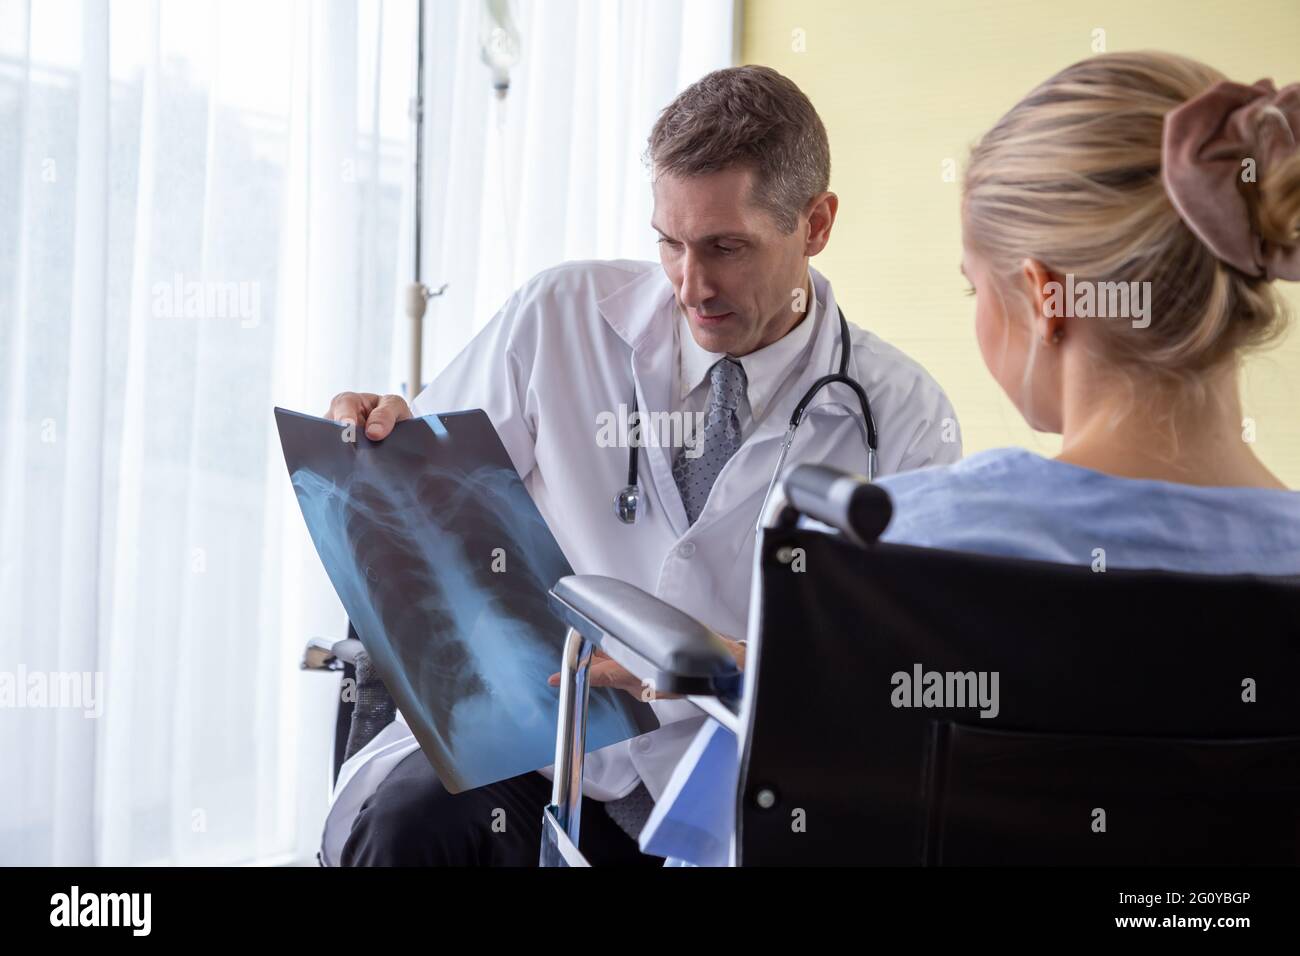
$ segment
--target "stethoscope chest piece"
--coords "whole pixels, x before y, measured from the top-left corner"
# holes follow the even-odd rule
[[[637,485],[628,485],[619,492],[615,499],[615,512],[618,518],[625,524],[634,524],[637,518],[639,503],[639,489]]]

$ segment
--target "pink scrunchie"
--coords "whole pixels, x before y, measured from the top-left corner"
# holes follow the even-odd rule
[[[1250,87],[1224,80],[1166,115],[1163,132],[1163,176],[1165,189],[1181,218],[1218,258],[1250,276],[1300,281],[1300,247],[1285,248],[1263,240],[1252,221],[1249,206],[1240,191],[1245,159],[1255,159],[1255,182],[1287,157],[1300,151],[1300,84],[1291,84],[1277,92],[1272,81],[1264,78]]]

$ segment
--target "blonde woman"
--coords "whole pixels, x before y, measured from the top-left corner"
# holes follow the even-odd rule
[[[1088,565],[1104,547],[1108,566],[1216,573],[1300,574],[1300,493],[1288,491],[1244,440],[1238,369],[1244,355],[1277,340],[1287,319],[1275,283],[1300,280],[1300,85],[1234,84],[1206,65],[1164,53],[1100,55],[1059,72],[1018,103],[976,144],[967,169],[963,194],[964,271],[973,289],[977,338],[985,365],[1033,428],[1063,435],[1062,452],[1052,460],[1019,448],[986,451],[952,464],[881,479],[894,501],[894,516],[884,541]],[[680,862],[723,863],[734,809],[734,786],[714,786],[709,799],[673,804],[650,849]],[[720,747],[706,765],[678,769],[695,781],[735,780],[734,748]],[[1300,416],[1268,426],[1300,428]]]
[[[895,515],[884,541],[1085,564],[1103,547],[1108,565],[1217,573],[1300,574],[1300,493],[1291,492],[1254,454],[1238,393],[1242,357],[1277,340],[1287,321],[1276,282],[1300,280],[1300,83],[1277,91],[1269,81],[1244,86],[1193,60],[1162,53],[1118,53],[1094,57],[1059,72],[1020,101],[976,144],[967,167],[963,198],[964,271],[973,289],[977,338],[986,367],[1035,430],[1062,434],[1062,452],[1052,460],[1018,448],[975,453],[958,464],[881,480],[895,501]],[[1300,428],[1299,419],[1262,423],[1272,429]]]

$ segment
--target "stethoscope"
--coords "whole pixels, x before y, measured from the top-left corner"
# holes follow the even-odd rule
[[[860,405],[868,455],[867,479],[874,480],[876,476],[878,440],[877,430],[866,393],[860,384],[847,374],[851,342],[849,327],[842,310],[838,309],[840,327],[841,353],[838,372],[826,375],[816,380],[807,390],[792,413],[775,468],[759,511],[760,516],[766,512],[768,502],[782,470],[797,429],[810,402],[822,388],[835,383],[842,384],[852,389],[857,397]],[[615,497],[615,513],[624,524],[633,524],[638,516],[640,492],[638,477],[638,443],[630,443],[627,484]],[[638,417],[637,397],[634,388],[631,414],[633,418]]]

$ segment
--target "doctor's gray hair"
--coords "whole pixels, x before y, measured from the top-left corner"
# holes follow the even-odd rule
[[[830,174],[830,151],[825,127],[809,99],[790,79],[767,67],[750,65],[713,71],[691,85],[661,112],[649,136],[646,158],[654,176],[671,175],[680,177],[705,174],[733,167],[749,167],[755,171],[753,200],[772,215],[785,233],[794,231],[800,216],[812,199],[828,189]]]

